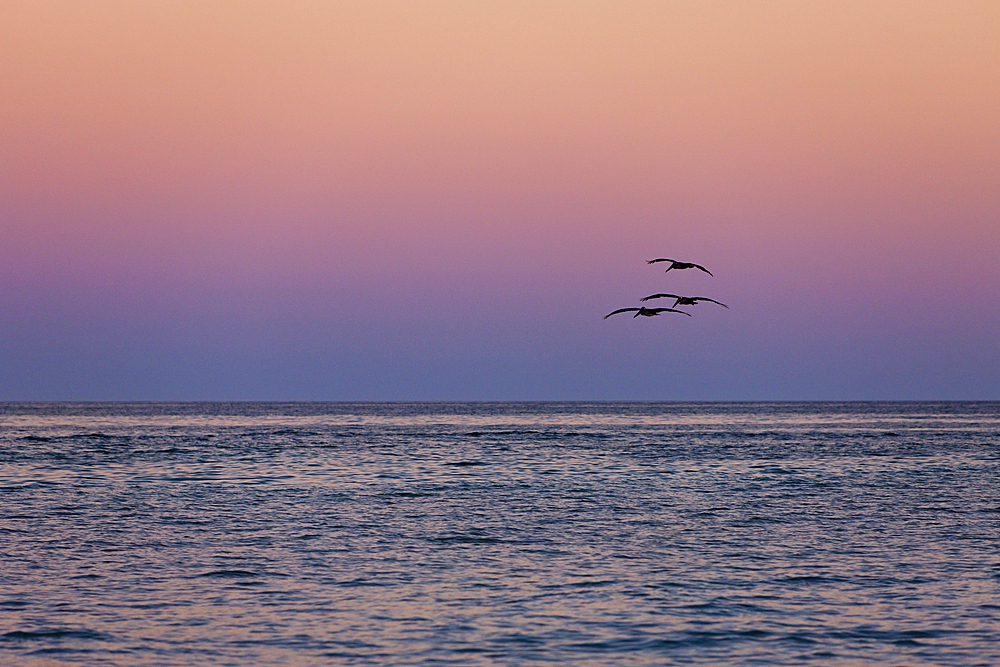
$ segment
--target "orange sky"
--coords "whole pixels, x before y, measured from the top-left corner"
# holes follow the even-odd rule
[[[858,171],[858,159],[871,159],[875,168],[904,157],[913,171],[944,161],[993,168],[1000,131],[998,64],[1000,9],[993,2],[719,3],[307,3],[195,2],[146,3],[14,2],[3,7],[4,142],[8,175],[22,188],[45,180],[76,197],[202,189],[236,199],[262,186],[273,196],[291,186],[315,197],[343,180],[372,194],[424,197],[496,176],[518,180],[583,160],[638,189],[668,176],[690,186],[716,180],[788,182],[788,176]],[[759,169],[778,170],[765,181]]]

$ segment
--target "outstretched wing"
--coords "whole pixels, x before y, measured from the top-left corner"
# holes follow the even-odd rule
[[[604,320],[610,317],[615,314],[626,312],[631,312],[640,310],[639,308],[634,307],[630,308],[624,308],[616,310],[603,317]]]
[[[693,297],[693,300],[698,301],[707,301],[715,303],[726,308],[730,308],[726,304],[722,303],[710,298],[704,297]]]
[[[675,309],[671,308],[655,308],[647,310],[654,311],[657,316],[662,312],[670,312],[683,314],[691,317],[691,314],[685,311]]]
[[[709,274],[709,275],[714,277],[712,273],[704,267],[700,265],[696,264],[692,264],[693,267],[698,269]]]
[[[656,258],[658,259],[647,260],[647,264],[651,264],[659,262],[673,262],[676,260],[665,258]]]
[[[674,294],[662,293],[657,293],[640,299],[641,302],[643,302],[654,299],[663,298],[672,298],[676,299],[680,297]]]

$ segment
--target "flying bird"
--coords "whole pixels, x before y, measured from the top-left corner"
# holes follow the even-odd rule
[[[651,264],[661,262],[671,262],[671,265],[667,268],[665,272],[668,272],[673,269],[678,269],[678,270],[694,268],[698,269],[714,277],[712,273],[704,267],[695,263],[683,262],[667,258],[656,258],[658,259],[647,260],[647,264]]]
[[[643,302],[654,299],[663,298],[671,298],[675,299],[673,307],[680,305],[696,305],[700,301],[706,301],[715,303],[726,308],[730,308],[725,304],[710,298],[704,297],[687,297],[674,294],[664,293],[658,293],[639,299]]]
[[[619,313],[636,311],[633,318],[637,317],[641,315],[647,317],[656,316],[663,312],[671,312],[684,314],[690,317],[690,313],[672,308],[657,308],[633,307],[631,308],[624,308],[616,310],[607,315],[602,319],[606,319],[614,315]]]

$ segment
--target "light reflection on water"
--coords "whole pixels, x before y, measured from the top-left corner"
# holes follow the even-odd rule
[[[526,664],[548,662],[591,664],[997,664],[1000,655],[1000,405],[987,403],[873,404],[242,404],[0,405],[0,664]]]

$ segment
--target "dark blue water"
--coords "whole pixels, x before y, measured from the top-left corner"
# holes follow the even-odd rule
[[[7,665],[631,664],[796,665],[801,664],[1000,665],[1000,403],[691,404],[568,404],[0,404],[0,664]]]

